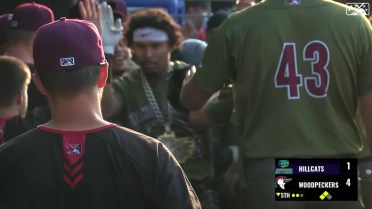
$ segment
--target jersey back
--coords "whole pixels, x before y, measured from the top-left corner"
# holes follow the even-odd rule
[[[359,15],[353,16],[346,15],[346,7],[335,2],[321,0],[285,1],[268,0],[230,16],[220,28],[220,32],[211,42],[206,50],[204,66],[205,72],[201,71],[197,78],[205,90],[213,91],[227,78],[233,78],[235,91],[235,104],[238,120],[243,130],[243,151],[246,157],[272,157],[276,156],[323,157],[354,155],[363,150],[361,134],[356,121],[356,113],[358,106],[358,97],[372,92],[372,64],[371,60],[372,44],[371,26],[366,18]],[[215,72],[216,79],[206,79],[208,70]],[[290,5],[290,1],[299,3]]]

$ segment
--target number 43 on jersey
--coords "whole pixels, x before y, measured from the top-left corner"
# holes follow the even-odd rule
[[[321,98],[327,96],[327,92],[329,84],[329,73],[327,67],[329,63],[329,51],[327,45],[321,41],[315,40],[306,44],[302,51],[302,55],[296,55],[296,43],[284,43],[276,71],[274,80],[276,88],[286,88],[288,97],[290,99],[300,99],[300,87],[305,88],[307,93],[311,96],[317,98]],[[309,62],[311,67],[308,69],[299,69],[303,72],[305,70],[310,70],[311,74],[310,76],[304,77],[299,73],[297,62]]]

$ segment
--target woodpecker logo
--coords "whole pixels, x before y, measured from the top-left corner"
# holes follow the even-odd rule
[[[291,181],[292,181],[292,178],[288,178],[284,176],[277,176],[276,179],[276,189],[278,186],[282,189],[285,190],[285,185]]]
[[[73,155],[77,155],[81,154],[81,146],[82,148],[81,144],[70,144],[66,143],[65,145],[67,150],[67,154]]]
[[[301,4],[301,0],[286,0],[286,4],[291,6],[294,5],[300,5]]]
[[[359,15],[363,15],[367,16],[370,15],[370,4],[368,3],[347,3],[345,4],[349,7],[346,8],[346,15],[350,15],[352,16]]]

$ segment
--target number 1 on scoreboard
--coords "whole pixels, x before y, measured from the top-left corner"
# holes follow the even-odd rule
[[[358,163],[356,158],[342,158],[344,159],[340,159],[339,164],[339,169],[340,173],[345,174],[355,174],[356,176],[358,168],[357,167],[357,163]],[[355,179],[351,178],[352,181],[355,181],[353,180]]]

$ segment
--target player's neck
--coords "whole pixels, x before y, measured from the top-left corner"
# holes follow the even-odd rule
[[[145,74],[146,77],[148,82],[151,84],[156,84],[162,81],[167,78],[168,73],[170,72],[170,68],[173,67],[173,63],[171,61],[168,68],[164,69],[163,70],[156,73]]]
[[[32,52],[32,48],[24,44],[20,43],[16,44],[13,44],[8,46],[6,51],[5,54],[11,56],[15,57],[19,59],[28,64],[34,64]]]
[[[163,70],[165,71],[160,72],[156,74],[145,74],[146,77],[148,82],[150,83],[148,84],[156,84],[162,81],[166,78],[167,72],[168,71]]]
[[[19,115],[19,110],[17,106],[14,105],[10,107],[6,107],[0,108],[0,117],[1,119],[13,117]]]
[[[102,115],[99,100],[98,98],[93,98],[86,95],[81,95],[71,100],[65,100],[61,99],[57,100],[49,100],[51,109],[52,118],[49,122],[45,124],[46,127],[54,129],[70,131],[76,131],[87,130],[97,128],[109,124],[109,122],[104,121]]]

